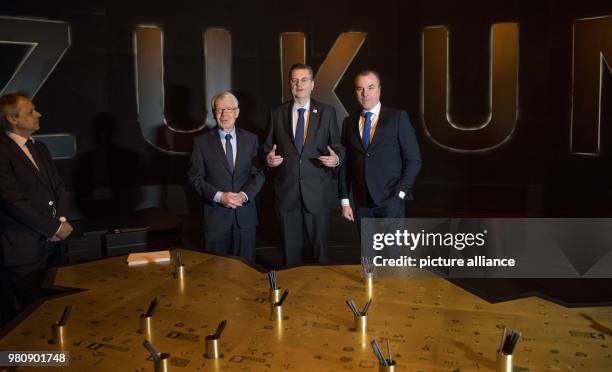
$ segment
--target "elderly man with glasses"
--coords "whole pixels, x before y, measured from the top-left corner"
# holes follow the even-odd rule
[[[237,98],[230,92],[225,91],[214,96],[212,100],[212,108],[218,126],[195,138],[188,174],[190,183],[203,199],[203,208],[204,250],[218,254],[235,254],[250,263],[255,263],[255,252],[257,217],[255,197],[263,185],[265,178],[258,161],[258,140],[256,135],[235,126],[240,111]]]

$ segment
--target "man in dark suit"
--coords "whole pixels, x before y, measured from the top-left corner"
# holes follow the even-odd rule
[[[226,254],[233,253],[251,263],[255,263],[255,254],[257,215],[255,197],[264,183],[265,178],[258,160],[259,146],[257,136],[234,125],[239,115],[238,100],[231,92],[221,92],[212,98],[212,107],[218,126],[195,138],[188,174],[190,183],[202,198],[204,203],[203,210],[204,249],[213,253]]]
[[[310,66],[303,64],[297,64],[292,66],[289,72],[289,82],[293,99],[271,110],[264,146],[267,164],[274,179],[275,207],[279,216],[286,265],[296,265],[301,263],[305,240],[312,245],[314,259],[321,263],[328,262],[327,241],[329,226],[329,212],[337,203],[335,190],[337,186],[333,176],[334,169],[341,164],[345,152],[341,142],[334,108],[310,98],[314,87],[313,72]]]
[[[363,218],[403,218],[405,214],[405,200],[412,200],[412,189],[417,175],[421,167],[421,158],[414,130],[405,111],[380,105],[381,86],[379,76],[374,70],[364,70],[355,77],[355,87],[356,97],[362,109],[346,117],[343,123],[342,139],[347,151],[346,160],[340,171],[340,193],[343,217],[351,221]],[[352,192],[354,211],[349,201]]]
[[[2,296],[2,320],[6,321],[40,296],[44,278],[47,268],[56,263],[61,254],[58,241],[65,239],[72,231],[72,226],[65,219],[62,208],[62,196],[64,192],[64,186],[47,148],[43,143],[32,139],[31,135],[40,128],[39,121],[40,115],[26,94],[14,93],[0,97],[0,198],[0,233]]]

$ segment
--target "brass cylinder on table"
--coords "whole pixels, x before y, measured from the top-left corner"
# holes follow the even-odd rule
[[[170,370],[170,354],[166,353],[161,353],[159,354],[160,360],[158,361],[154,361],[154,371],[157,372],[169,372]]]
[[[513,356],[512,354],[508,355],[505,354],[500,351],[497,353],[496,366],[496,372],[513,372]]]
[[[270,288],[269,291],[269,302],[272,304],[274,304],[280,301],[281,293],[281,291],[280,286],[278,289],[274,289]]]
[[[360,332],[361,333],[367,332],[367,328],[368,318],[367,314],[365,315],[354,315],[354,328],[356,332]]]
[[[52,331],[52,340],[53,344],[56,344],[62,346],[66,343],[66,325],[60,325],[59,322],[55,322],[51,327]]]
[[[396,362],[393,360],[388,360],[387,358],[387,361],[388,365],[379,365],[379,372],[395,372],[395,370]]]
[[[221,358],[221,356],[219,348],[219,338],[215,338],[214,335],[210,335],[206,337],[206,350],[205,357],[208,359],[217,359]]]
[[[143,334],[147,339],[150,339],[152,335],[152,320],[153,318],[144,314],[140,314],[140,324],[139,333]]]
[[[283,320],[283,314],[282,305],[278,305],[272,304],[270,307],[270,320],[275,321],[279,321]]]
[[[175,269],[174,277],[178,279],[184,279],[186,270],[185,267],[185,265],[179,265],[181,266],[176,266]]]

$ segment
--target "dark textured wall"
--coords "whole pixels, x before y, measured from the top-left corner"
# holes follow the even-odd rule
[[[187,157],[163,154],[144,141],[137,122],[133,54],[133,32],[136,24],[153,23],[163,27],[165,36],[166,115],[185,130],[202,121],[208,104],[204,101],[202,31],[210,27],[222,27],[231,31],[233,88],[242,103],[239,125],[262,135],[270,107],[280,103],[281,91],[279,38],[281,32],[298,31],[306,33],[306,61],[317,70],[341,31],[367,31],[367,38],[335,91],[349,112],[357,108],[352,89],[352,75],[365,67],[381,71],[384,103],[406,109],[412,118],[422,149],[424,165],[415,189],[415,201],[411,206],[412,214],[431,215],[466,214],[570,216],[608,216],[612,199],[611,184],[611,75],[605,74],[603,84],[602,149],[599,157],[576,156],[569,151],[572,73],[572,24],[576,18],[612,15],[612,4],[607,1],[582,1],[569,5],[555,1],[332,1],[291,2],[282,1],[120,1],[82,1],[1,3],[0,14],[7,16],[38,17],[69,22],[73,41],[65,56],[34,99],[43,116],[41,133],[70,132],[77,138],[78,153],[74,158],[57,162],[81,216],[129,210],[151,197],[150,203],[173,207],[175,197],[165,195],[170,184],[180,191],[185,186]],[[519,23],[519,118],[512,139],[495,150],[478,154],[454,153],[437,146],[426,136],[420,110],[421,32],[425,26],[448,24],[452,37],[450,46],[453,117],[464,122],[481,122],[487,111],[489,32],[492,22]],[[0,87],[6,83],[26,49],[17,46],[0,44]],[[160,186],[161,194],[145,194],[139,186]],[[188,194],[186,206],[198,210],[197,199]],[[266,186],[261,200],[269,200],[271,190]]]

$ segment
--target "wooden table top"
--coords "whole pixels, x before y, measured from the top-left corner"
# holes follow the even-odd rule
[[[373,338],[380,343],[386,338],[390,338],[397,371],[493,371],[503,327],[509,327],[523,332],[514,356],[514,365],[525,371],[612,371],[612,307],[569,308],[535,297],[496,304],[491,304],[443,279],[416,277],[394,278],[376,278],[370,291],[360,277],[360,266],[306,266],[278,271],[279,285],[291,291],[283,307],[285,319],[279,322],[270,320],[267,276],[235,259],[182,250],[186,271],[184,281],[173,277],[173,264],[153,264],[129,267],[124,256],[59,268],[53,285],[80,288],[84,291],[46,301],[0,341],[0,350],[61,350],[59,346],[50,343],[52,323],[57,321],[66,305],[74,306],[67,326],[65,350],[70,352],[70,371],[153,371],[153,362],[142,344],[144,337],[139,332],[139,318],[155,295],[160,301],[153,322],[152,343],[158,351],[170,353],[171,371],[378,371],[378,363],[369,344]],[[369,313],[368,331],[364,334],[353,331],[353,316],[345,302],[350,297],[361,308],[371,296],[373,300]],[[229,322],[220,340],[222,359],[212,360],[204,358],[205,339],[223,318]],[[41,371],[40,367],[18,367],[18,371]]]

